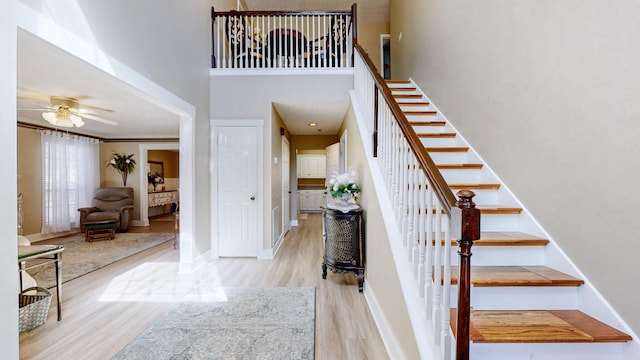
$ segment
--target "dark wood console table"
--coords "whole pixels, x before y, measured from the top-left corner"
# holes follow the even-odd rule
[[[328,267],[334,273],[342,274],[348,272],[354,272],[357,276],[358,280],[359,292],[363,291],[365,264],[365,239],[363,231],[363,211],[359,206],[355,209],[350,209],[346,212],[339,210],[336,208],[323,208],[323,254],[322,275],[323,279],[326,279]]]

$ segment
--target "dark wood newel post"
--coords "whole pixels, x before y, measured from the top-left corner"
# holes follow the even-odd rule
[[[461,210],[462,227],[461,230],[461,239],[457,240],[459,247],[458,253],[460,256],[458,290],[458,305],[456,337],[456,360],[469,360],[470,326],[470,309],[471,267],[472,246],[474,241],[480,239],[480,210],[475,208],[475,204],[472,199],[475,195],[472,191],[466,190],[462,190],[457,193],[458,199],[457,205]]]

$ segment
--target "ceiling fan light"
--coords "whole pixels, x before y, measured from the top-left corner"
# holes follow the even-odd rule
[[[57,125],[58,120],[55,112],[43,112],[42,115],[43,118],[50,123],[54,125]]]
[[[75,127],[80,127],[84,125],[85,124],[81,117],[73,114],[69,116],[69,118],[73,125],[77,126]]]
[[[68,118],[64,119],[58,119],[57,123],[55,125],[60,127],[71,128],[73,127],[73,122]]]

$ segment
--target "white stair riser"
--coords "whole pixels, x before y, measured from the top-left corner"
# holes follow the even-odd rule
[[[436,133],[451,132],[451,130],[447,129],[446,125],[441,125],[435,126],[431,125],[415,126],[414,124],[413,128],[416,133],[416,134],[431,133]],[[433,121],[433,119],[426,119],[423,121]]]
[[[629,357],[622,354],[627,344],[623,343],[528,343],[509,344],[472,343],[470,347],[470,358],[476,360],[608,360],[625,359]]]
[[[518,216],[514,215],[485,215],[487,214],[481,216],[481,231],[519,231],[518,224]]]
[[[472,266],[488,266],[492,265],[496,266],[503,265],[521,266],[534,265],[544,265],[544,246],[515,246],[511,247],[485,246],[473,246],[471,261]],[[457,265],[459,257],[456,246],[456,251],[452,251],[452,263]]]
[[[479,162],[471,156],[468,152],[429,152],[430,157],[433,159],[436,164],[451,163],[462,163]]]
[[[559,286],[539,287],[477,287],[473,286],[471,290],[471,306],[476,310],[529,310],[533,309],[540,310],[569,310],[577,308],[578,304],[576,303],[578,287]],[[452,286],[452,307],[457,307],[457,286]]]

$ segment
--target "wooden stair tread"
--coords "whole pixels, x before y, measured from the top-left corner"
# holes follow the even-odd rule
[[[480,240],[474,241],[474,246],[544,246],[548,244],[550,240],[519,232],[481,232],[481,236]]]
[[[626,342],[632,340],[631,336],[620,331],[578,310],[471,310],[471,316],[470,337],[472,342],[477,343],[582,343],[605,342]],[[453,330],[455,329],[456,317],[456,311],[452,308],[450,317]]]
[[[489,183],[479,184],[465,183],[461,183],[459,184],[449,184],[449,187],[453,190],[467,189],[470,190],[496,190],[500,188],[500,184],[498,183]]]
[[[546,266],[471,266],[471,281],[474,287],[494,287],[517,286],[579,286],[584,284],[584,281]],[[459,268],[456,266],[451,266],[451,284],[457,284],[458,280]]]
[[[404,115],[407,116],[432,116],[437,115],[437,111],[433,110],[430,110],[426,111],[403,111]]]
[[[442,170],[463,169],[482,169],[483,165],[482,163],[463,163],[459,164],[436,164],[437,167]]]
[[[476,205],[476,208],[480,209],[482,215],[493,214],[520,214],[523,208],[509,206],[497,205]]]
[[[456,137],[456,133],[417,133],[416,135],[420,138],[452,138]]]
[[[388,84],[410,84],[410,82],[409,80],[391,79],[387,79],[384,81]]]
[[[516,215],[521,213],[522,208],[506,206],[496,205],[476,205],[476,208],[480,210],[481,215]],[[433,208],[431,213],[435,214],[437,209]],[[443,215],[445,213],[444,209],[440,211]]]
[[[427,152],[436,152],[440,153],[447,152],[468,152],[469,148],[467,147],[427,147],[425,148]]]
[[[430,104],[430,103],[426,101],[422,102],[395,102],[400,106],[412,107],[429,106]]]
[[[418,94],[392,94],[392,96],[396,99],[417,99],[422,98],[422,95]]]
[[[436,120],[438,121],[409,121],[410,125],[415,126],[442,126],[446,125],[446,121],[440,120]]]
[[[473,246],[546,246],[550,241],[546,239],[520,232],[481,232],[479,240],[474,241]],[[457,239],[451,239],[451,246],[458,246]],[[435,245],[435,235],[432,235],[433,242]],[[444,245],[444,239],[440,241]]]
[[[418,89],[415,87],[390,87],[390,89],[392,92],[395,91],[415,91]]]

